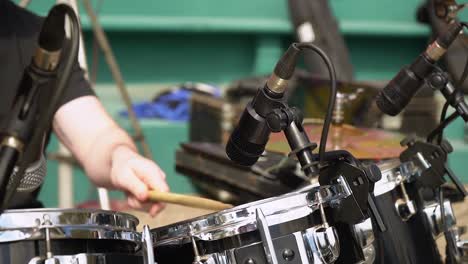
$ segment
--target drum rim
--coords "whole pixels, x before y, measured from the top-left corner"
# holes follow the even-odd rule
[[[51,232],[51,239],[98,239],[125,240],[133,242],[138,242],[142,239],[136,228],[139,223],[139,219],[131,214],[97,209],[81,209],[40,208],[38,209],[22,209],[6,210],[0,217],[0,243],[17,241],[22,240],[39,240],[44,239],[43,229],[48,228]],[[45,227],[42,223],[45,216],[52,224]]]
[[[391,175],[397,176],[394,174],[398,173],[398,169],[400,168],[401,162],[398,157],[394,159],[391,159],[380,162],[376,164],[380,170],[382,175],[381,179],[375,183],[374,190],[374,196],[377,197],[385,194],[394,190],[398,185],[393,177],[391,180],[389,177]]]
[[[318,206],[313,200],[313,195],[320,190],[324,189],[336,191],[339,185],[313,187],[311,190],[300,192],[294,192],[249,203],[221,211],[168,225],[152,229],[151,231],[156,246],[172,245],[188,243],[191,237],[201,240],[209,241],[216,240],[241,234],[251,232],[257,230],[254,211],[259,208],[268,210],[264,213],[269,225],[277,225],[310,216],[313,213],[318,210]],[[268,209],[268,205],[275,205],[283,201],[290,202],[299,201],[301,202],[292,206],[289,202],[287,207]],[[335,199],[342,199],[336,197],[345,197],[344,191],[332,197],[328,197],[323,203],[326,204]],[[291,217],[285,217],[285,208],[292,215]]]

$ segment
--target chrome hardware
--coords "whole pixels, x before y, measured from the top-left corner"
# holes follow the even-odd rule
[[[365,260],[360,262],[359,264],[370,264],[374,263],[376,257],[376,253],[374,245],[375,236],[374,235],[372,221],[370,217],[362,222],[353,226],[353,234],[357,241],[364,254]]]
[[[194,259],[193,264],[201,264],[203,263],[202,260],[201,256],[200,256],[198,248],[194,237],[192,237],[191,240],[192,247],[194,255]]]
[[[401,194],[402,192],[403,198],[399,198],[395,203],[395,208],[398,214],[403,221],[405,221],[409,220],[412,216],[416,214],[416,208],[414,202],[410,200],[406,190],[405,183],[401,181],[401,177],[397,178],[397,182],[400,182]]]
[[[272,239],[266,218],[265,217],[265,216],[260,208],[259,207],[256,211],[257,228],[259,231],[261,238],[267,261],[270,264],[278,264],[278,261],[276,257],[276,254]]]
[[[38,232],[41,223],[36,220],[41,219],[47,214],[53,226],[50,229],[50,239],[100,239],[123,240],[135,243],[136,248],[141,242],[141,234],[135,231],[138,224],[138,219],[131,215],[118,212],[110,211],[82,209],[29,209],[25,210],[6,210],[0,216],[0,243],[17,241],[22,240],[40,240],[46,238],[42,232]]]
[[[94,253],[79,253],[81,254],[71,255],[58,255],[54,256],[55,263],[62,264],[98,264],[96,263],[103,264],[114,264],[107,261],[106,260],[106,254]],[[47,264],[51,262],[44,261],[44,259],[37,257],[32,259],[27,263],[30,264]],[[135,255],[135,260],[139,259]]]
[[[339,252],[340,250],[338,238],[336,231],[334,227],[330,227],[326,228],[320,227],[322,228],[313,228],[306,230],[303,236],[306,245],[306,249],[310,252],[308,255],[313,257],[313,263],[333,263],[339,256]]]
[[[201,240],[210,241],[225,238],[257,230],[256,221],[256,210],[260,208],[270,226],[288,222],[308,216],[319,209],[319,201],[314,198],[316,192],[321,191],[322,203],[326,205],[347,197],[352,193],[344,178],[338,184],[327,186],[318,186],[304,192],[296,192],[235,207],[227,210],[177,223],[167,226],[157,228],[152,230],[153,237],[157,239],[155,246],[171,245],[187,243],[191,243],[191,236]]]
[[[444,229],[441,213],[440,207],[438,202],[433,202],[433,203],[426,205],[423,210],[430,225],[433,238],[436,238],[443,233]],[[456,221],[454,213],[451,204],[449,200],[444,200],[443,204],[445,213],[445,223],[448,228],[451,228],[456,225]]]
[[[364,92],[364,88],[359,88],[353,93],[345,93],[338,91],[336,95],[336,99],[332,114],[332,120],[333,124],[337,125],[341,125],[344,123],[346,108],[350,103],[358,98],[360,94]]]
[[[458,250],[460,253],[461,257],[460,259],[461,263],[468,263],[468,240],[461,240],[457,241],[457,246]]]
[[[430,169],[431,167],[431,165],[424,157],[420,152],[417,152],[416,156],[418,161],[419,161],[423,168],[424,169]]]
[[[150,229],[148,225],[144,225],[143,227],[142,236],[142,242],[143,256],[144,264],[155,264],[153,244],[153,240],[152,238]]]

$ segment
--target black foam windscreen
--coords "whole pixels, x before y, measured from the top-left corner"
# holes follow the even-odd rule
[[[39,36],[39,46],[44,49],[48,51],[56,51],[62,49],[65,38],[65,31],[64,27],[65,23],[65,12],[59,7],[55,7],[51,9],[42,26],[42,29]]]
[[[226,146],[226,153],[229,158],[230,159],[237,164],[244,166],[251,166],[257,162],[259,158],[262,154],[265,148],[265,144],[263,145],[252,143],[246,140],[243,140],[241,132],[236,128],[232,133]]]
[[[379,109],[384,113],[388,115],[394,116],[400,113],[404,109],[421,86],[423,82],[423,80],[416,76],[408,67],[404,67],[384,88],[378,95],[376,99],[376,103]]]

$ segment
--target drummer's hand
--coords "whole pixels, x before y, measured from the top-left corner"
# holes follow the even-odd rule
[[[146,203],[149,197],[148,191],[153,189],[168,192],[169,188],[166,182],[166,174],[161,170],[157,164],[150,160],[143,157],[127,146],[119,146],[114,151],[112,157],[111,180],[112,185],[116,188],[127,192],[129,206],[136,209],[148,208],[150,215],[154,216],[165,207],[163,203]]]

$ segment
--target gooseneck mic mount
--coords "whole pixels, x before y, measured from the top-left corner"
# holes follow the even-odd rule
[[[72,72],[72,67],[76,60],[79,44],[79,24],[77,16],[71,7],[65,4],[58,4],[51,9],[43,24],[38,43],[39,44],[30,66],[26,69],[13,105],[10,117],[2,131],[3,136],[0,140],[0,195],[1,211],[8,208],[10,200],[18,187],[27,168],[37,157],[37,149],[41,147],[45,135],[50,129],[53,117],[62,98]],[[69,18],[71,42],[65,56],[61,57],[65,37],[64,24],[66,14]],[[19,168],[14,178],[10,178],[15,167]]]
[[[370,214],[374,215],[379,227],[383,230],[387,230],[370,195],[373,190],[373,184],[381,178],[380,170],[374,165],[366,168],[349,153],[345,151],[339,151],[325,152],[326,142],[336,96],[336,79],[333,65],[324,52],[312,44],[308,43],[293,43],[277,63],[273,73],[263,88],[259,89],[256,95],[246,107],[238,124],[231,135],[226,146],[226,153],[231,160],[240,165],[249,166],[253,165],[262,154],[268,141],[270,133],[277,133],[283,131],[292,150],[290,154],[296,156],[304,172],[309,178],[318,177],[321,185],[335,184],[341,181],[339,176],[342,176],[352,191],[352,195],[343,201],[343,206],[333,209],[336,221],[352,225],[364,220]],[[320,55],[329,68],[331,85],[331,94],[322,132],[319,151],[318,155],[311,153],[318,145],[311,142],[305,132],[302,124],[303,120],[301,112],[297,108],[288,106],[284,96],[288,81],[294,71],[297,58],[301,49],[312,49]]]
[[[310,142],[302,126],[302,116],[298,109],[288,107],[284,94],[289,81],[294,72],[299,54],[304,49],[310,49],[316,52],[322,58],[329,69],[331,85],[331,95],[322,133],[319,152],[319,161],[323,163],[327,137],[336,96],[336,75],[333,65],[328,57],[321,49],[310,43],[293,43],[283,55],[275,66],[274,71],[263,88],[259,89],[256,95],[247,106],[238,124],[231,135],[226,146],[226,153],[231,160],[240,165],[249,166],[253,165],[263,153],[271,132],[277,132],[284,131],[293,152],[297,157],[306,175],[311,176],[317,175],[318,171],[316,162],[312,159],[312,150],[316,148],[316,144]]]

